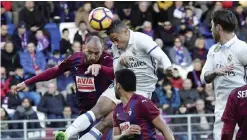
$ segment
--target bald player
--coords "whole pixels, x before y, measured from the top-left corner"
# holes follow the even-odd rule
[[[101,95],[108,87],[111,84],[114,77],[113,68],[113,60],[111,56],[104,52],[101,40],[96,36],[90,36],[86,41],[82,52],[77,52],[73,54],[66,59],[58,66],[48,69],[42,73],[31,78],[21,83],[16,86],[15,91],[23,90],[26,86],[42,81],[47,81],[51,79],[55,78],[67,71],[70,71],[71,75],[73,76],[74,82],[76,85],[76,89],[77,99],[79,103],[79,108],[82,114],[90,110],[96,103],[98,99]]]

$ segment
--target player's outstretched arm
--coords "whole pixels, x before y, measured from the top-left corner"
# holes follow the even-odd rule
[[[172,132],[168,126],[165,122],[161,117],[160,115],[156,117],[152,122],[152,123],[155,127],[157,129],[161,132],[166,140],[175,140],[175,139]]]
[[[15,92],[25,89],[27,85],[29,85],[33,84],[37,82],[43,81],[47,81],[57,77],[58,76],[63,73],[62,69],[61,69],[58,67],[52,67],[54,68],[50,68],[39,74],[17,85],[14,90]]]
[[[138,45],[137,48],[144,51],[145,52],[155,59],[161,63],[165,71],[166,71],[171,74],[172,74],[173,70],[171,66],[172,66],[170,59],[168,57],[156,43],[151,37],[145,34],[141,33],[140,34],[139,33],[140,39],[137,40]]]

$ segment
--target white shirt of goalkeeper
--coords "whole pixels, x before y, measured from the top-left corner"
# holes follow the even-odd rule
[[[247,82],[247,44],[244,42],[238,39],[236,35],[233,38],[223,45],[220,45],[220,43],[216,44],[210,48],[208,53],[206,62],[202,70],[201,79],[201,80],[205,82],[204,77],[205,72],[214,70],[214,69],[226,66],[233,64],[234,68],[234,70],[227,73],[223,76],[218,76],[213,82],[213,83],[215,94],[216,99],[215,110],[216,117],[220,118],[222,115],[224,111],[228,97],[231,91],[236,88],[245,85]]]
[[[152,38],[145,34],[138,32],[133,32],[132,30],[128,30],[130,31],[130,37],[129,41],[128,46],[125,50],[121,50],[117,48],[117,46],[113,44],[112,47],[113,54],[114,58],[114,71],[116,71],[125,68],[131,69],[136,75],[137,79],[137,91],[139,94],[146,93],[152,93],[155,89],[155,85],[157,82],[156,70],[157,66],[156,60],[160,61],[162,64],[164,69],[165,69],[171,66],[171,63],[167,56],[157,45],[153,40]],[[121,56],[125,56],[129,57],[129,62],[127,67],[124,67],[119,64],[119,57]]]

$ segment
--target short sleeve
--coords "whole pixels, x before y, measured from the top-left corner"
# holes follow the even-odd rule
[[[153,39],[149,36],[143,33],[136,32],[134,33],[138,35],[135,35],[136,39],[135,39],[137,44],[136,45],[137,49],[142,50],[147,53],[150,54],[157,46],[158,48],[158,46],[154,40],[153,42]]]
[[[245,43],[243,43],[243,47],[240,47],[242,48],[238,50],[238,54],[237,55],[240,62],[243,66],[247,66],[247,44]]]
[[[118,106],[116,106],[113,112],[113,127],[119,127],[119,121],[117,119],[117,110],[116,112],[117,107]]]
[[[221,119],[223,122],[236,122],[236,115],[237,105],[235,99],[234,95],[235,96],[234,92],[235,94],[236,90],[235,90],[233,91],[232,91],[228,98],[226,107]]]
[[[145,112],[145,116],[148,120],[148,121],[152,122],[156,117],[160,115],[160,112],[156,106],[152,101],[148,99],[143,99],[145,100],[140,101],[140,107],[139,105],[140,109],[138,109],[142,111],[140,112]]]

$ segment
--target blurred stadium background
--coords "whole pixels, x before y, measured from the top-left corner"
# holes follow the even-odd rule
[[[74,90],[73,80],[68,71],[56,79],[38,83],[14,95],[12,90],[15,85],[26,79],[38,74],[46,69],[60,64],[63,59],[75,52],[81,51],[83,43],[88,36],[93,34],[97,34],[104,40],[106,52],[111,53],[111,42],[104,33],[96,33],[93,29],[89,27],[88,20],[89,12],[95,7],[103,6],[111,10],[114,14],[114,19],[120,18],[133,30],[142,32],[151,36],[169,57],[174,65],[177,69],[177,75],[174,77],[168,77],[158,70],[159,81],[156,89],[153,95],[153,100],[170,126],[178,140],[202,140],[212,133],[214,118],[213,114],[214,108],[214,92],[211,84],[203,85],[200,80],[199,76],[209,48],[215,43],[210,31],[211,26],[210,19],[211,13],[215,10],[223,8],[231,9],[236,15],[239,23],[236,32],[238,37],[242,40],[247,41],[247,1],[219,1],[215,2],[209,1],[183,2],[175,1],[143,2],[127,1],[115,2],[111,1],[91,2],[85,1],[79,2],[39,1],[35,2],[29,1],[1,1],[1,139],[40,139],[44,140],[52,138],[55,131],[64,130],[79,113]],[[182,49],[181,53],[176,53],[176,48]],[[30,54],[36,50],[35,56]]]

